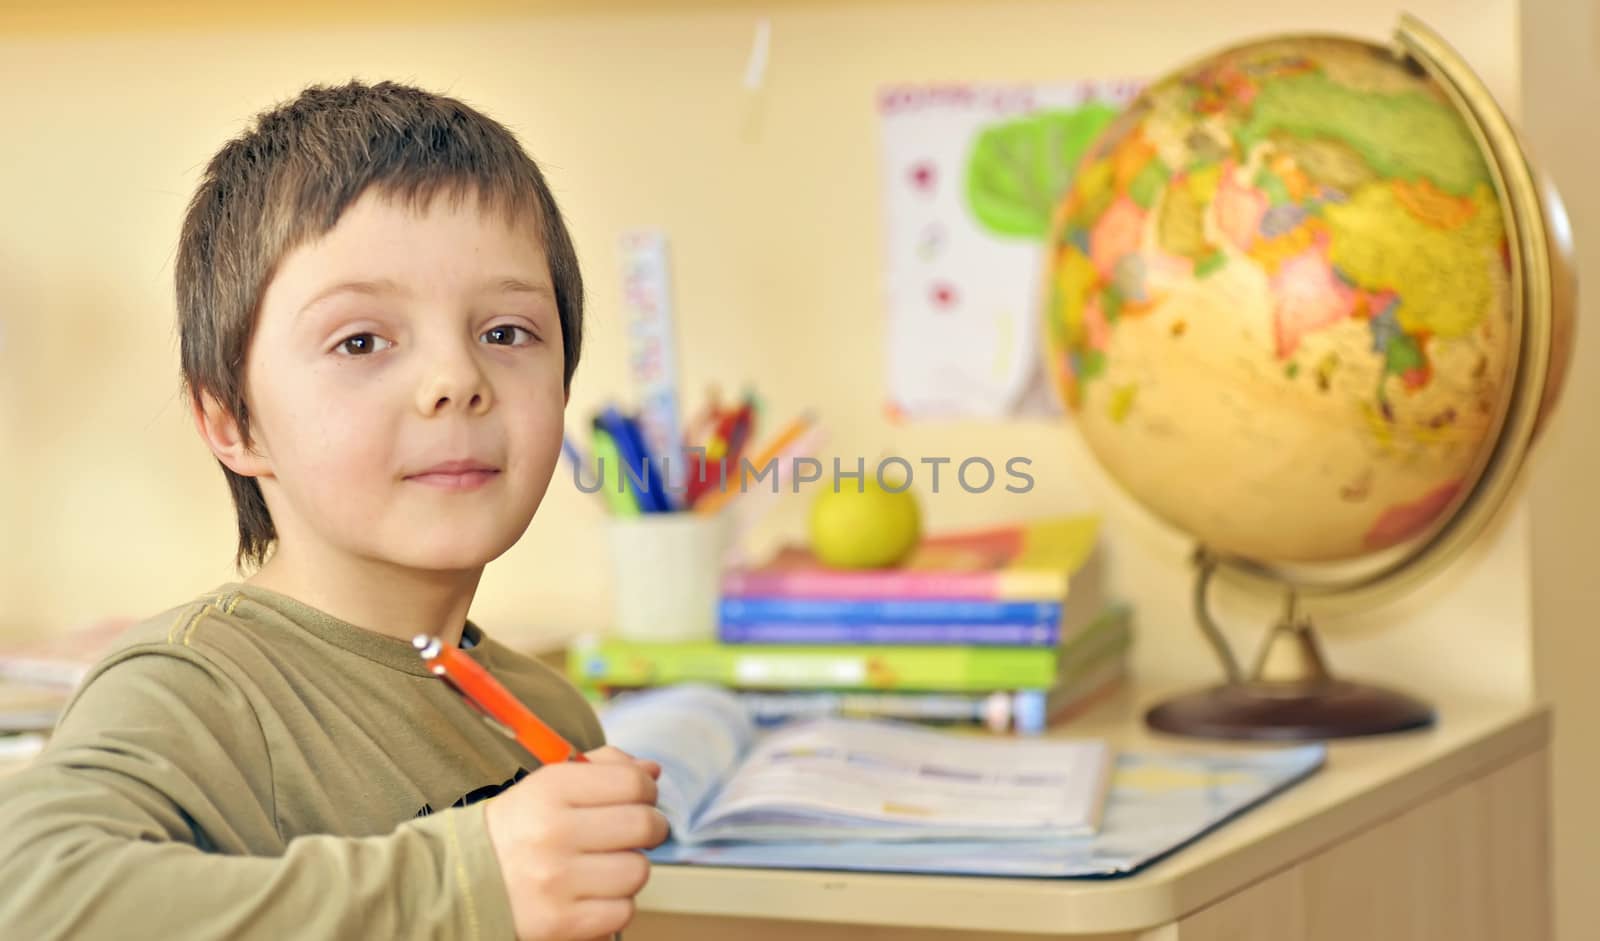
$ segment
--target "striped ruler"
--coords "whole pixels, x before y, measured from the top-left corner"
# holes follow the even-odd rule
[[[667,242],[664,232],[651,229],[625,231],[621,238],[624,322],[629,344],[629,369],[640,404],[639,419],[648,449],[670,476],[681,475],[683,456],[678,397],[678,380]]]

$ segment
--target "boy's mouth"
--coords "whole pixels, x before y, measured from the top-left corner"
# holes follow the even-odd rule
[[[421,472],[406,476],[406,480],[445,490],[473,490],[485,485],[499,475],[499,469],[476,461],[448,461],[432,466]]]

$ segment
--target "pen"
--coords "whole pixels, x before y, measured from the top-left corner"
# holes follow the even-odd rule
[[[799,416],[780,432],[757,456],[752,465],[758,472],[782,454],[813,426],[814,418],[809,411]],[[714,514],[737,495],[744,482],[743,468],[741,466],[736,485],[731,488],[725,485],[716,491],[708,493],[693,506],[696,513]]]
[[[703,449],[708,446],[709,441],[723,414],[720,402],[720,388],[713,384],[708,388],[705,407],[696,415],[692,417],[684,432],[684,444],[686,449],[696,447]]]
[[[445,679],[464,699],[543,764],[548,765],[569,761],[586,762],[587,758],[518,700],[484,668],[456,647],[433,635],[419,634],[412,641],[430,672]]]
[[[743,447],[752,429],[754,419],[752,399],[747,395],[744,403],[733,410],[714,412],[710,434],[702,450],[690,459],[690,476],[686,496],[690,509],[713,492],[726,489],[728,469],[738,470]]]
[[[582,481],[583,473],[589,462],[584,452],[570,435],[563,433],[562,450],[563,455],[572,468],[573,480],[576,489],[583,492],[585,486]],[[603,459],[596,462],[594,469],[596,477],[595,489],[588,493],[598,493],[602,503],[607,510],[617,511],[613,496],[621,496],[626,500],[626,494],[616,494],[607,490],[604,475],[605,463]],[[617,461],[614,456],[610,463],[615,467]]]
[[[667,485],[670,454],[663,454],[659,458],[652,450],[641,419],[635,415],[621,415],[621,427],[632,443],[633,450],[637,453],[640,466],[646,470],[645,489],[654,505],[654,512],[673,512],[679,509]]]
[[[473,707],[495,726],[512,737],[542,764],[549,765],[567,761],[586,763],[588,759],[518,700],[486,670],[459,649],[435,636],[420,633],[412,641],[430,672],[444,679]],[[619,930],[611,935],[612,941],[621,941],[623,935]]]
[[[623,467],[623,459],[616,443],[609,433],[596,425],[592,430],[592,437],[597,464],[597,470],[602,494],[613,514],[624,517],[637,516],[641,511],[636,495],[637,491],[628,485]]]
[[[664,488],[659,471],[655,469],[636,424],[613,407],[606,407],[594,418],[594,426],[610,435],[617,448],[621,462],[620,471],[635,485],[634,490],[640,512],[645,513],[669,512],[672,508]]]
[[[748,399],[744,403],[734,410],[724,414],[707,449],[707,457],[713,461],[726,456],[731,460],[736,459],[736,455],[750,429],[752,418],[752,407]]]

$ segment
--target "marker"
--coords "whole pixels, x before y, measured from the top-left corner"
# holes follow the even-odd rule
[[[587,762],[587,758],[518,700],[483,667],[456,647],[433,635],[419,634],[412,641],[430,672],[442,678],[473,707],[502,732],[512,738],[545,766],[569,761]]]
[[[815,420],[813,415],[808,411],[796,418],[777,435],[757,456],[750,466],[758,472],[776,459],[798,439],[812,427]],[[726,483],[716,491],[710,491],[693,506],[694,511],[702,514],[713,515],[737,495],[744,485],[744,473],[741,465],[734,487],[729,487]]]

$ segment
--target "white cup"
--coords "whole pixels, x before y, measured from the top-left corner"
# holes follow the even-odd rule
[[[716,640],[724,562],[733,532],[731,513],[707,515],[684,511],[611,518],[608,522],[616,635],[630,640],[666,642],[671,641]]]

